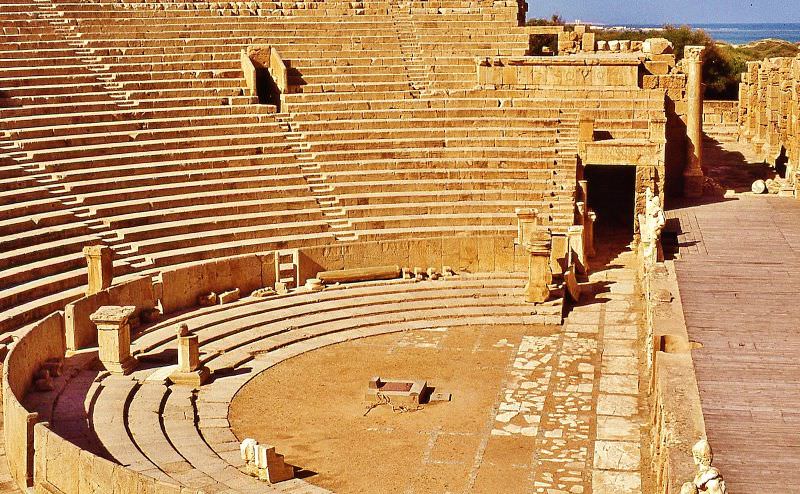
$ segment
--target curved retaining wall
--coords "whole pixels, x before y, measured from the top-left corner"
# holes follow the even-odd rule
[[[58,311],[39,322],[22,335],[7,356],[3,368],[3,414],[4,424],[3,431],[10,474],[19,487],[23,490],[32,484],[34,457],[33,427],[38,419],[38,414],[27,411],[21,401],[33,381],[33,376],[45,361],[52,358],[63,358],[66,349],[64,337],[63,314]]]

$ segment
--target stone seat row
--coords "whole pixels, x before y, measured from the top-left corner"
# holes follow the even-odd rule
[[[272,115],[252,114],[239,116],[223,115],[213,115],[206,117],[191,117],[187,119],[169,118],[164,119],[130,120],[115,122],[105,122],[8,130],[2,138],[11,139],[18,145],[15,149],[32,150],[73,147],[78,146],[96,145],[102,142],[108,144],[181,138],[189,138],[194,135],[214,136],[225,135],[232,132],[266,134],[277,133],[282,130]]]
[[[189,121],[194,118],[245,118],[251,115],[267,116],[275,113],[275,106],[251,104],[226,104],[233,102],[228,100],[221,102],[214,99],[210,100],[204,99],[201,103],[183,102],[183,106],[133,105],[129,107],[109,106],[101,107],[94,110],[87,109],[82,105],[73,113],[62,107],[53,108],[46,116],[34,110],[12,118],[0,117],[0,128],[5,135],[21,130],[27,132],[50,134],[52,128],[97,129],[98,132],[103,132],[105,126],[132,122],[136,125],[144,125],[153,120],[164,120],[171,122],[182,119]],[[251,103],[253,98],[247,98]]]
[[[107,72],[113,72],[113,79],[98,81],[98,72],[86,72],[86,66],[58,66],[54,68],[39,69],[35,71],[26,69],[27,75],[17,71],[9,70],[0,81],[0,86],[7,91],[11,88],[25,89],[26,94],[49,94],[71,91],[81,92],[88,91],[87,87],[95,87],[105,85],[117,85],[119,89],[147,89],[156,85],[164,87],[199,87],[203,85],[226,85],[241,87],[242,79],[241,68],[230,62],[224,62],[229,68],[207,68],[199,62],[196,67],[184,67],[174,64],[173,70],[159,70],[167,67],[161,66],[155,67],[151,64],[143,67],[134,66],[130,64],[107,67]],[[219,62],[214,64],[220,66]]]
[[[206,130],[200,128],[195,135],[191,135],[189,128],[175,128],[151,134],[147,131],[135,135],[131,138],[130,134],[118,136],[116,143],[113,134],[106,143],[101,141],[103,136],[94,136],[67,142],[65,146],[54,145],[37,149],[28,148],[30,158],[36,161],[40,169],[55,170],[66,170],[75,169],[71,164],[76,158],[95,157],[94,165],[126,165],[140,162],[163,161],[184,158],[189,159],[216,156],[210,151],[216,148],[223,148],[234,157],[238,149],[250,145],[259,147],[253,154],[281,153],[286,151],[289,144],[274,123],[270,122],[263,126],[255,126],[246,129],[233,127],[218,129],[212,127]],[[154,160],[136,159],[149,157],[141,153],[149,153]],[[193,150],[198,150],[198,155],[193,154]]]
[[[245,84],[243,80],[229,79],[211,79],[206,81],[176,80],[167,85],[160,81],[154,81],[153,87],[146,87],[152,84],[144,83],[137,84],[142,88],[135,88],[136,83],[131,84],[134,88],[121,87],[103,88],[100,82],[94,84],[76,85],[72,87],[52,86],[6,89],[1,89],[5,95],[0,96],[0,103],[10,106],[34,106],[40,104],[79,103],[99,103],[123,100],[143,102],[149,100],[184,100],[188,101],[201,98],[242,98]]]
[[[107,112],[113,115],[118,111],[133,107],[143,110],[167,110],[167,114],[174,114],[189,106],[207,107],[212,106],[251,106],[257,102],[257,98],[250,96],[211,96],[203,94],[189,99],[183,97],[136,100],[120,100],[77,102],[64,98],[66,101],[59,103],[52,101],[41,102],[34,105],[0,108],[0,120],[9,119],[17,122],[24,123],[35,120],[52,121],[49,116],[59,118],[65,114],[79,114]],[[230,89],[224,92],[235,92]]]
[[[557,131],[561,122],[558,115],[551,117],[552,112],[537,112],[518,109],[512,112],[501,109],[493,109],[469,119],[464,119],[466,111],[450,110],[444,111],[432,109],[397,112],[392,111],[360,113],[352,115],[352,119],[311,120],[293,121],[292,130],[307,136],[321,136],[338,135],[339,132],[365,132],[395,129],[401,132],[410,129],[423,128],[465,132],[472,130],[479,132],[493,132],[499,135],[530,135],[535,136],[551,134]],[[298,114],[294,120],[301,118]]]
[[[199,236],[196,231],[187,238],[179,236],[173,241],[174,237],[164,237],[144,243],[137,243],[131,251],[141,254],[168,249],[172,246],[184,247],[191,243],[200,244],[210,242],[218,242],[220,238],[230,237],[237,238],[253,238],[248,235],[264,235],[266,226],[255,229],[239,227],[225,230],[213,230]],[[398,190],[395,183],[390,182],[386,183],[373,183],[367,188],[371,191],[378,192],[389,190]],[[454,190],[470,190],[469,183],[463,180],[452,180]],[[147,235],[158,234],[159,230],[150,224],[143,230]],[[338,192],[345,194],[352,188],[345,184],[337,184]],[[401,190],[414,190],[414,182],[409,182],[400,186]],[[175,225],[165,225],[166,230],[175,231],[180,229],[180,222],[176,222]],[[506,188],[515,188],[518,184],[515,180],[506,184]],[[431,185],[423,180],[417,185],[428,189]],[[431,219],[423,217],[412,221],[410,225]],[[364,185],[360,183],[354,185],[356,191],[362,189]],[[250,219],[258,221],[262,215],[251,215]],[[237,218],[236,220],[230,220],[235,224],[240,224],[241,219]],[[81,242],[73,244],[75,250],[79,247]],[[409,221],[399,216],[396,221]],[[380,220],[381,224],[385,226],[388,220]],[[214,228],[220,226],[219,222],[213,222]],[[68,280],[73,280],[80,275],[76,274]],[[301,225],[302,229],[307,230],[307,225]],[[477,183],[478,184],[490,182],[484,180]],[[447,223],[453,219],[449,218],[443,223]],[[126,240],[123,233],[121,240]],[[497,188],[496,184],[492,188]]]

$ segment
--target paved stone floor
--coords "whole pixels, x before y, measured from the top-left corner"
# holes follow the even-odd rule
[[[800,312],[800,201],[772,196],[757,196],[741,192],[749,189],[748,181],[758,178],[763,169],[752,157],[747,148],[739,144],[709,142],[724,160],[706,160],[709,174],[726,178],[726,188],[740,191],[726,199],[721,198],[679,207],[668,212],[673,228],[679,227],[679,259],[675,264],[690,338],[703,344],[703,348],[693,352],[707,433],[715,452],[715,463],[723,472],[730,492],[752,494],[800,492],[800,436],[797,432],[800,421]]]
[[[387,492],[419,493],[496,492],[550,494],[641,494],[642,490],[642,453],[647,421],[639,389],[639,353],[641,304],[635,280],[635,256],[625,245],[624,236],[606,240],[595,259],[596,270],[584,285],[588,292],[580,306],[571,309],[563,328],[506,328],[483,330],[433,327],[399,334],[374,337],[322,349],[281,364],[252,381],[232,405],[234,431],[237,435],[261,433],[272,441],[284,455],[317,473],[306,480],[341,493],[368,492],[376,474]],[[338,375],[326,387],[338,386],[339,378],[354,370],[341,362],[348,359],[344,353],[324,357],[324,352],[352,352],[359,349],[380,353],[377,361],[397,359],[398,369],[448,377],[448,372],[436,368],[437,359],[458,359],[467,376],[451,376],[447,388],[463,404],[468,386],[475,386],[472,409],[433,407],[417,417],[394,419],[386,409],[369,413],[375,423],[365,424],[343,412],[337,422],[345,434],[307,430],[302,424],[330,421],[340,407],[346,413],[351,406],[343,396],[360,392],[346,389],[349,378],[343,377],[344,386],[332,393],[314,385],[322,379],[308,376],[308,369],[335,365],[319,375]],[[358,444],[358,435],[365,435],[366,443],[378,443],[385,457],[400,449],[403,454],[393,459],[370,456],[370,448],[348,455],[342,466],[321,447],[308,448],[309,442],[336,450]],[[253,418],[236,419],[236,411],[258,402],[265,389],[289,402],[285,411],[260,408]],[[302,367],[302,381],[296,381],[292,372],[269,374],[287,364]],[[310,397],[302,417],[297,417],[294,395]],[[476,382],[472,372],[480,379],[480,366],[490,365],[498,371],[486,375],[487,383]],[[358,361],[354,375],[375,363],[351,353],[351,358]],[[262,423],[265,412],[274,418],[271,424]]]

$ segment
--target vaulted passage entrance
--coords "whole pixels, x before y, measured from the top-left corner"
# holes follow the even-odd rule
[[[617,232],[624,231],[632,234],[634,225],[636,168],[632,166],[587,165],[584,170],[584,178],[588,181],[589,195],[589,207],[597,213],[597,228],[602,232],[613,230]]]

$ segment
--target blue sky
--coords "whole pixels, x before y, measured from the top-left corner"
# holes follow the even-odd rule
[[[615,23],[710,23],[717,22],[722,23],[789,22],[800,23],[800,0],[577,0],[528,0],[529,8],[528,17],[548,17],[553,13],[560,13],[565,20],[570,21],[577,19],[592,22]]]

